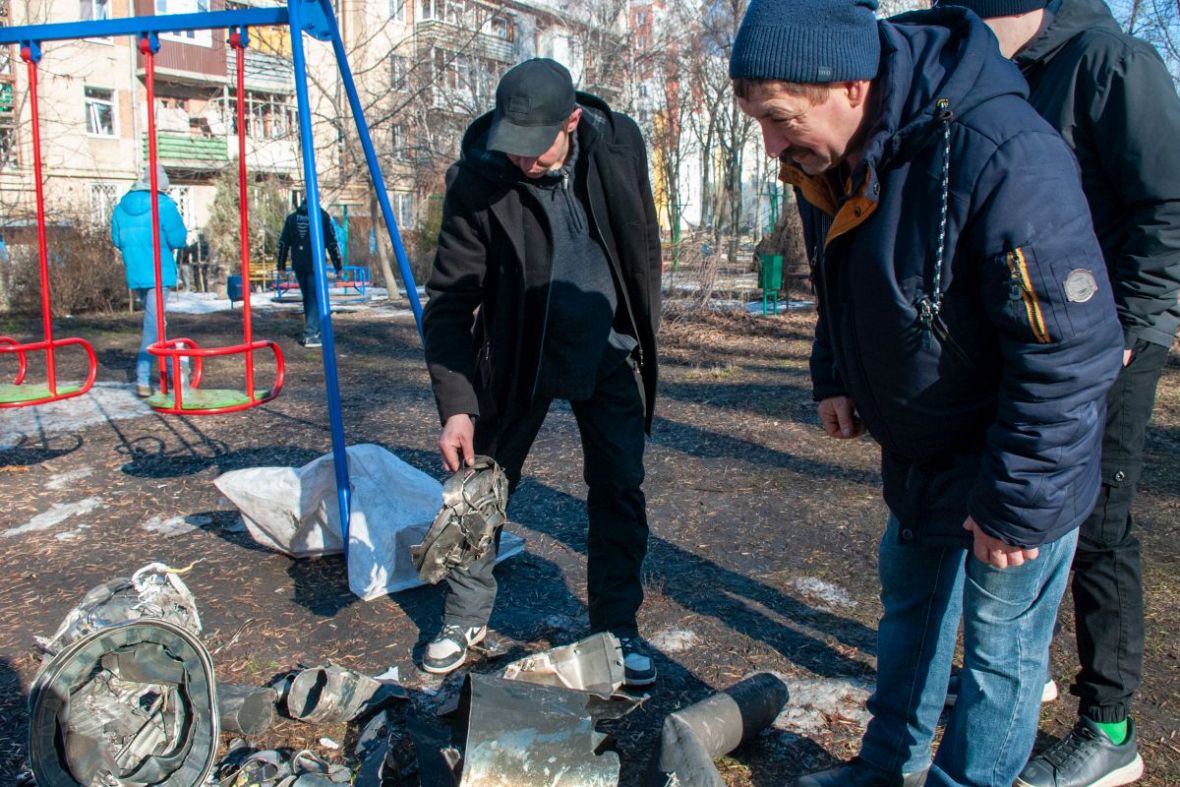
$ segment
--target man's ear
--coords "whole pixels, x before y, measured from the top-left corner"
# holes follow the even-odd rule
[[[845,99],[850,107],[855,108],[859,107],[866,102],[869,94],[870,81],[866,80],[859,80],[840,83],[836,88]]]
[[[570,115],[566,123],[565,130],[568,133],[573,133],[576,129],[582,115],[582,107],[577,107]]]

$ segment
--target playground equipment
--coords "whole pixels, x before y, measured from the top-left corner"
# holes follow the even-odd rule
[[[139,38],[140,46],[159,49],[158,33],[219,29],[229,29],[244,35],[249,26],[288,25],[292,32],[291,41],[306,198],[311,205],[320,205],[303,38],[304,32],[317,40],[330,42],[368,166],[370,177],[382,212],[415,319],[421,333],[422,309],[363,111],[330,0],[288,0],[284,7],[247,7],[234,10],[122,18],[0,28],[0,44],[17,44],[39,54],[43,42],[132,35]],[[346,544],[350,507],[350,491],[335,353],[335,344],[328,299],[318,299],[323,335],[323,359],[339,509]],[[326,292],[324,237],[318,222],[309,222],[317,286]],[[158,343],[154,354],[171,357],[176,362],[187,353],[199,368],[202,355],[185,348],[191,339]],[[172,404],[181,405],[185,394],[182,389]],[[192,414],[199,412],[176,406],[175,411]],[[153,204],[158,183],[152,182]],[[152,128],[148,137],[154,145],[155,135]],[[43,205],[38,206],[39,217],[43,215]]]
[[[21,45],[21,56],[27,66],[31,112],[40,285],[43,337],[41,341],[22,343],[10,337],[0,337],[0,355],[14,354],[17,359],[18,371],[13,384],[0,384],[0,409],[49,403],[85,394],[93,385],[97,371],[97,361],[93,348],[82,338],[55,339],[53,333],[41,158],[40,120],[37,86],[37,66],[41,53],[39,45],[33,41]],[[88,358],[87,378],[80,384],[58,385],[56,365],[56,350],[68,346],[82,347]],[[26,383],[28,370],[27,353],[44,351],[47,382],[43,385]]]
[[[148,352],[158,358],[159,391],[146,401],[155,411],[176,414],[215,414],[233,412],[258,406],[277,397],[281,390],[284,376],[284,362],[281,350],[275,342],[267,340],[254,341],[250,303],[247,297],[243,302],[244,341],[240,344],[222,348],[202,349],[190,338],[168,339],[166,335],[163,286],[155,289],[158,342],[148,347]],[[142,33],[139,38],[139,49],[145,58],[150,181],[153,233],[153,250],[156,282],[162,281],[158,194],[158,155],[155,118],[155,55],[160,45],[156,33]],[[245,360],[245,392],[229,389],[202,389],[200,385],[205,358],[243,355]],[[246,135],[239,133],[239,204],[241,261],[243,277],[249,274],[248,211],[246,154]],[[239,129],[244,128],[244,50],[249,41],[244,26],[232,31],[228,40],[235,53],[237,85],[236,115]],[[269,348],[274,354],[276,364],[275,383],[268,391],[255,388],[254,352]],[[182,360],[192,358],[191,378],[185,386],[182,372],[169,378],[168,369],[175,371],[181,368]],[[178,377],[183,381],[179,385],[175,384]]]

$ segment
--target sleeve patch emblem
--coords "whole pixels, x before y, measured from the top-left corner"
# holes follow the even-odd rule
[[[1079,303],[1086,303],[1094,296],[1098,289],[1097,282],[1092,272],[1087,269],[1078,268],[1070,271],[1063,284],[1066,297],[1070,302]]]

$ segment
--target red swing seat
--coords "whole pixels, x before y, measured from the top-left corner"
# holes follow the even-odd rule
[[[165,331],[162,294],[157,287],[156,296],[161,300],[157,312],[159,341],[149,346],[147,351],[158,360],[160,390],[145,401],[154,410],[165,414],[208,415],[236,412],[258,406],[276,398],[282,390],[285,366],[281,350],[275,341],[253,339],[249,291],[243,294],[244,342],[224,347],[202,348],[191,338],[167,339]],[[156,272],[157,281],[162,280],[160,260],[157,169],[158,161],[154,104],[154,55],[160,44],[154,36],[140,35],[139,48],[145,59],[150,172]],[[245,389],[201,388],[205,359],[244,355],[246,367]],[[246,135],[239,132],[239,193],[241,236],[242,281],[249,282],[248,212],[246,159]],[[244,47],[249,43],[244,27],[230,33],[229,42],[236,54],[237,78],[237,120],[239,131],[245,127]],[[276,366],[274,383],[268,388],[256,388],[254,376],[254,352],[265,349],[272,350]],[[167,369],[181,369],[183,359],[192,359],[191,378],[176,385],[167,373]]]
[[[21,47],[21,55],[28,68],[35,188],[41,294],[42,325],[44,338],[40,341],[22,342],[10,337],[0,337],[0,356],[16,355],[18,370],[12,383],[0,383],[0,409],[44,404],[83,395],[94,385],[98,364],[93,348],[82,338],[55,339],[53,335],[43,187],[37,82],[37,62],[40,58],[40,49],[35,45]],[[66,347],[80,346],[87,355],[88,367],[85,380],[81,383],[58,383],[56,371],[56,350]],[[46,383],[26,383],[28,369],[28,353],[45,352]]]

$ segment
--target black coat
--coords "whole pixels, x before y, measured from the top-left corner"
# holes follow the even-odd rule
[[[441,419],[463,413],[491,419],[511,402],[528,403],[539,371],[540,340],[551,273],[551,237],[544,209],[522,181],[522,173],[501,153],[488,151],[485,144],[492,117],[490,112],[475,121],[464,135],[461,159],[450,168],[437,255],[427,289],[429,297],[423,320],[425,354]],[[577,129],[579,150],[574,183],[594,232],[606,251],[619,300],[613,329],[636,339],[645,394],[647,428],[650,432],[657,378],[656,335],[659,320],[661,277],[659,230],[649,178],[646,151],[638,126],[627,116],[612,112],[601,99],[579,92],[583,115]]]
[[[1112,281],[1126,348],[1133,348],[1138,340],[1171,347],[1180,319],[1176,293],[1180,285],[1180,98],[1162,60],[1152,46],[1122,32],[1103,0],[1065,0],[1048,28],[1014,59],[1031,86],[1030,102],[1063,136],[1079,160],[1085,193]]]
[[[287,216],[279,239],[278,250],[278,270],[285,270],[289,254],[293,270],[299,273],[310,273],[313,269],[313,255],[311,242],[307,203],[303,202],[298,209]],[[338,273],[343,266],[332,222],[328,212],[320,208],[323,241],[325,249]]]

